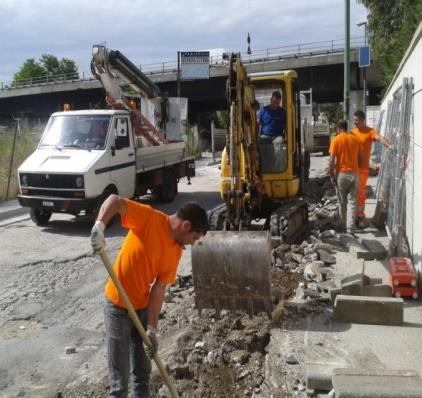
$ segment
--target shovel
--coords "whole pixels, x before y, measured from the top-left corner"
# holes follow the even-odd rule
[[[113,269],[113,267],[107,254],[104,249],[98,253],[113,282],[115,285],[133,323],[140,335],[144,343],[149,346],[153,346],[143,327],[125,291]],[[156,353],[153,358],[160,373],[163,380],[167,386],[171,394],[171,398],[179,398],[179,395],[166,370],[165,367],[157,353]]]

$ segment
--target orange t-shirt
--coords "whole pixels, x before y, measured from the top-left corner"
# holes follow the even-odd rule
[[[135,309],[140,309],[148,307],[150,288],[156,279],[162,280],[168,284],[174,284],[178,265],[182,252],[182,247],[176,243],[170,234],[168,217],[167,215],[148,206],[127,200],[127,211],[122,217],[122,225],[129,230],[114,265],[114,270]],[[125,307],[110,277],[105,287],[105,295],[115,306]]]
[[[360,140],[362,147],[362,165],[361,169],[365,170],[369,169],[370,158],[372,146],[372,142],[375,141],[378,135],[376,131],[370,127],[366,126],[365,128],[359,129],[355,127],[350,131]]]
[[[334,137],[331,142],[329,152],[336,157],[336,167],[337,173],[346,172],[358,172],[358,161],[359,153],[361,150],[361,145],[359,141],[355,136],[350,133],[342,132]]]

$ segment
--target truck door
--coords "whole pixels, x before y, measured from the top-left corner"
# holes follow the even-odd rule
[[[118,116],[114,118],[113,125],[113,131],[115,139],[114,145],[114,149],[112,148],[110,169],[111,174],[110,177],[111,179],[117,187],[120,195],[131,198],[134,196],[135,190],[136,167],[135,160],[135,152],[132,134],[130,134],[130,125],[128,117],[124,116]]]

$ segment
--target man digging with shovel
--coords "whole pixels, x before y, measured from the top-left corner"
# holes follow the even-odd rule
[[[338,199],[340,219],[343,227],[345,227],[348,233],[354,233],[356,214],[356,206],[359,182],[359,176],[358,172],[362,159],[361,151],[362,147],[359,141],[354,135],[347,131],[347,121],[341,119],[337,124],[337,135],[332,139],[329,151],[330,152],[329,171],[332,182],[336,190]]]
[[[151,368],[150,358],[155,358],[158,347],[157,330],[158,319],[163,302],[166,285],[174,283],[177,269],[183,247],[188,244],[192,245],[207,233],[207,216],[205,210],[196,203],[190,202],[183,205],[176,213],[169,216],[148,206],[140,204],[113,194],[103,203],[91,233],[91,244],[94,252],[104,256],[105,243],[104,232],[105,226],[115,215],[120,214],[122,225],[129,230],[114,264],[114,272],[141,322],[152,345],[144,345],[138,330],[143,327],[135,328],[122,295],[110,277],[105,287],[106,300],[104,309],[110,386],[109,397],[127,397],[130,371],[133,377],[133,397],[138,398],[149,397],[149,379]]]

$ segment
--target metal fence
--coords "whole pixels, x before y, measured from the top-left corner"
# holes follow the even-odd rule
[[[6,124],[5,123],[0,126],[0,201],[14,198],[18,192],[18,188],[17,169],[20,165],[33,151],[36,147],[41,136],[44,126],[37,121],[33,120],[22,123],[17,120],[12,123]]]
[[[394,94],[393,101],[388,103],[387,107],[385,129],[385,138],[389,140],[393,146],[393,150],[384,150],[382,157],[381,168],[376,191],[377,203],[374,220],[379,227],[384,223],[390,239],[390,250],[392,255],[409,255],[409,250],[407,244],[405,223],[406,225],[406,171],[409,164],[409,150],[412,101],[413,79],[404,78],[402,84]]]
[[[270,48],[253,50],[251,54],[241,53],[241,56],[244,63],[263,63],[292,58],[298,58],[339,53],[344,51],[344,39],[322,41],[303,43]],[[23,79],[6,83],[0,83],[0,90],[6,90],[24,88],[35,86],[77,81],[83,81],[96,80],[90,72],[79,72],[70,74],[50,75],[41,76],[37,78]],[[157,63],[153,63],[140,65],[140,70],[146,74],[152,75],[157,74],[173,73],[177,71],[177,60],[170,60]],[[226,64],[228,52],[210,57],[210,65]],[[364,37],[352,37],[350,40],[350,46],[352,50],[364,45]]]

